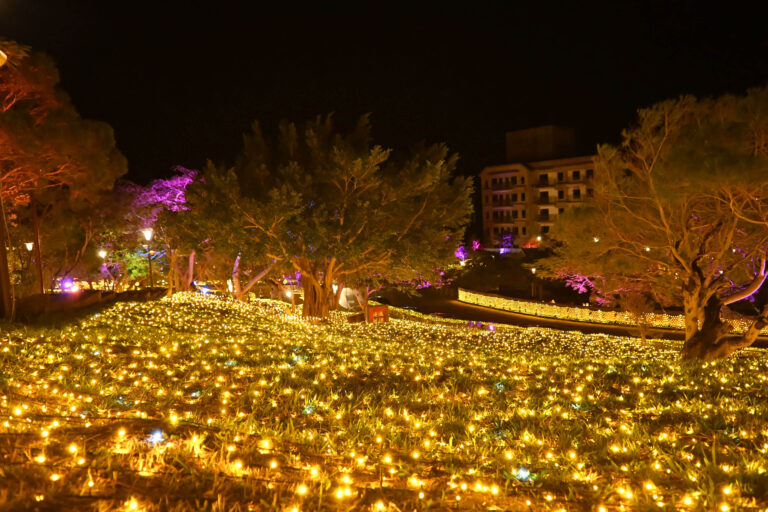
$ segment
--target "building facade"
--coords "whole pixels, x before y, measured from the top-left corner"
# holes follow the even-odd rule
[[[499,247],[505,235],[510,235],[517,247],[535,247],[540,240],[548,234],[558,215],[573,206],[581,204],[593,195],[593,155],[585,156],[522,161],[487,167],[480,173],[483,243],[486,247]],[[553,126],[507,133],[507,159],[518,157],[539,157],[549,154],[557,154],[550,151],[531,151],[530,139],[536,139],[536,129],[541,133],[539,139],[551,138],[555,132]],[[567,146],[560,145],[558,152],[567,151]],[[521,150],[509,149],[517,143]]]

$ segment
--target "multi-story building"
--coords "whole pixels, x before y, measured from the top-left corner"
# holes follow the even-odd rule
[[[516,245],[522,247],[533,247],[549,232],[557,217],[569,207],[580,204],[592,197],[593,160],[594,156],[562,157],[563,153],[574,147],[572,132],[558,127],[547,126],[507,133],[507,156],[509,163],[484,168],[480,174],[481,191],[483,242],[486,247],[498,247],[504,235],[511,235]]]

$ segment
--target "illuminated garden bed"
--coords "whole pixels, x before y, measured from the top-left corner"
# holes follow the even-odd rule
[[[638,325],[638,318],[625,311],[618,311],[602,310],[585,307],[575,307],[509,298],[491,294],[481,293],[463,289],[458,289],[458,301],[472,304],[516,313],[571,321],[621,325]],[[645,313],[645,320],[650,327],[683,330],[685,326],[683,316],[663,313]],[[735,332],[744,332],[748,329],[752,322],[741,318],[733,318],[729,320],[733,325]],[[761,332],[768,335],[768,328]]]
[[[0,339],[0,416],[0,510],[260,510],[721,510],[768,510],[768,355],[751,349],[725,362],[685,365],[677,362],[678,343],[660,341],[643,346],[638,339],[501,326],[495,331],[466,328],[463,323],[412,316],[377,325],[348,324],[341,315],[326,323],[311,323],[289,315],[281,302],[237,303],[179,294],[173,300],[118,305],[63,329],[7,328]]]

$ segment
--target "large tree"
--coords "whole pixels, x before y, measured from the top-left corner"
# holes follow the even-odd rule
[[[333,286],[339,286],[352,276],[359,280],[394,277],[392,270],[400,267],[404,280],[413,276],[411,269],[435,268],[444,262],[443,254],[451,254],[460,241],[471,210],[471,183],[469,179],[452,177],[455,159],[444,146],[425,147],[401,159],[391,158],[391,151],[372,144],[368,118],[363,116],[349,133],[336,132],[331,116],[317,118],[302,125],[284,122],[273,139],[265,138],[257,122],[244,138],[244,150],[235,167],[243,195],[251,199],[243,213],[251,230],[265,246],[269,257],[287,262],[299,273],[304,295],[303,315],[325,318],[334,299]]]
[[[87,203],[96,204],[102,194],[112,189],[116,179],[125,173],[127,168],[125,160],[116,147],[111,128],[104,123],[82,119],[77,113],[66,95],[58,87],[58,73],[52,61],[42,54],[30,52],[28,48],[8,41],[0,41],[0,45],[8,56],[8,62],[0,70],[0,201],[0,237],[4,241],[0,245],[0,299],[5,317],[12,315],[12,299],[8,282],[8,266],[5,250],[8,236],[9,214],[20,208],[30,208],[34,234],[35,258],[39,266],[41,259],[39,236],[39,214],[51,205],[41,204],[45,197],[55,198],[57,202],[64,200],[74,208]],[[47,194],[51,189],[57,189],[59,194]]]
[[[666,101],[639,111],[637,124],[623,132],[620,146],[600,145],[595,164],[595,196],[588,206],[565,215],[552,234],[559,243],[555,255],[540,266],[553,275],[584,276],[606,296],[634,290],[645,291],[662,304],[682,304],[685,318],[685,342],[682,353],[684,359],[719,359],[753,343],[762,328],[768,326],[768,307],[763,310],[745,333],[733,333],[730,323],[721,317],[723,307],[752,295],[765,280],[768,237],[764,213],[768,190],[768,89],[756,89],[744,95],[701,100],[689,97]]]

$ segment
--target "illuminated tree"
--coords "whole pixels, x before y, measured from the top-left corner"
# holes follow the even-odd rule
[[[107,124],[81,119],[67,97],[58,87],[58,73],[50,59],[15,43],[5,41],[0,43],[10,59],[0,70],[0,146],[3,150],[0,154],[0,240],[0,300],[6,318],[12,314],[12,296],[8,279],[8,265],[5,246],[8,235],[9,213],[22,208],[30,208],[34,234],[35,260],[41,265],[39,234],[40,215],[52,205],[45,200],[54,197],[57,202],[65,201],[74,208],[97,203],[101,194],[111,190],[116,179],[126,172],[126,161],[116,148],[112,130]],[[59,194],[51,194],[51,190],[58,190]],[[38,280],[42,289],[42,275]]]
[[[245,218],[241,213],[249,201],[241,196],[237,177],[232,169],[220,169],[209,162],[204,171],[201,179],[195,181],[187,188],[186,195],[187,209],[180,213],[181,219],[189,228],[190,233],[195,233],[197,249],[202,253],[204,264],[199,272],[208,280],[221,282],[231,280],[233,297],[241,301],[261,279],[276,267],[278,259],[266,257],[264,246],[248,232]]]
[[[196,259],[196,251],[201,233],[197,232],[186,216],[180,215],[189,209],[187,202],[187,190],[190,185],[199,179],[199,172],[178,166],[174,168],[175,173],[171,178],[154,180],[146,186],[131,184],[125,185],[125,192],[134,197],[132,208],[134,243],[146,245],[149,252],[150,247],[140,234],[145,229],[153,229],[152,247],[163,247],[168,265],[167,281],[168,295],[172,295],[174,291],[191,289]],[[182,269],[184,259],[188,259],[186,268]]]
[[[768,89],[751,90],[744,96],[728,96],[700,101],[690,97],[666,101],[640,111],[637,125],[623,132],[621,146],[600,146],[595,164],[596,186],[594,200],[586,207],[564,215],[552,235],[562,244],[545,264],[551,275],[580,274],[587,277],[608,296],[627,290],[647,292],[660,304],[683,304],[686,341],[681,355],[688,360],[722,358],[753,343],[761,329],[768,326],[768,308],[764,309],[745,333],[733,334],[730,323],[720,317],[723,307],[752,295],[765,280],[768,239],[766,171],[768,167]]]
[[[248,227],[265,246],[268,257],[288,262],[300,275],[304,296],[303,315],[325,317],[334,298],[333,285],[340,286],[349,277],[370,281],[398,277],[404,280],[426,268],[433,269],[444,263],[443,254],[451,256],[463,234],[463,226],[469,217],[471,185],[469,179],[451,178],[457,157],[449,155],[444,145],[424,148],[402,159],[390,158],[391,151],[371,144],[368,117],[361,118],[353,130],[346,134],[335,132],[331,116],[317,118],[301,126],[283,122],[274,141],[264,137],[258,124],[244,137],[244,150],[235,167],[243,194],[252,200],[243,212]]]

